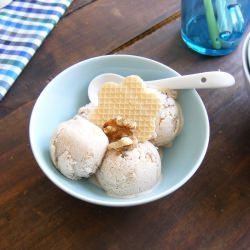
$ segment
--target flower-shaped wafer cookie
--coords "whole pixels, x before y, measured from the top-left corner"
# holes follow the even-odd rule
[[[112,82],[108,82],[103,85],[99,93],[98,108],[90,115],[90,120],[99,126],[102,127],[106,121],[120,116],[132,122],[136,122],[137,125],[133,135],[135,137],[142,142],[151,139],[155,131],[155,120],[161,106],[161,102],[159,96],[154,92],[147,88],[145,84],[141,78],[137,76],[133,75],[125,78],[123,82],[119,84]]]

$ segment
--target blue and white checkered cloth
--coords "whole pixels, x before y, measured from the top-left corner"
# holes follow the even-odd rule
[[[54,27],[69,6],[72,0],[13,0],[11,3],[0,10],[0,101],[2,99],[30,60],[49,33]]]

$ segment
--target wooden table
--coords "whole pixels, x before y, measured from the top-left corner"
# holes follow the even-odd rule
[[[144,0],[97,0],[75,0],[62,19],[37,52],[0,105],[0,249],[165,249],[250,249],[250,129],[250,98],[247,94],[244,81],[241,58],[242,42],[235,52],[227,56],[215,58],[205,57],[193,52],[187,48],[180,38],[180,2],[175,0],[162,1]],[[52,78],[69,66],[82,60],[95,56],[114,53],[139,55],[151,58],[170,66],[182,74],[221,69],[234,75],[236,79],[236,86],[227,89],[198,91],[206,106],[209,116],[211,133],[209,147],[203,163],[191,180],[173,194],[150,204],[127,208],[112,208],[93,205],[76,199],[63,192],[46,178],[35,161],[30,148],[28,134],[29,121],[32,108],[39,94]]]

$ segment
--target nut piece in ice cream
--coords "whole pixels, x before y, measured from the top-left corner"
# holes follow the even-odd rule
[[[103,128],[104,133],[108,136],[110,143],[108,146],[108,149],[113,149],[119,152],[126,150],[131,150],[136,146],[138,142],[136,138],[135,139],[133,135],[136,128],[136,122],[131,122],[126,120],[119,116],[117,117],[108,121],[104,123]]]
[[[104,123],[103,128],[104,133],[108,136],[110,142],[113,142],[119,140],[124,137],[132,137],[134,132],[136,128],[136,122],[131,122],[125,119],[124,119],[120,116],[117,117],[108,121]]]
[[[53,162],[56,167],[62,174],[71,179],[79,179],[82,177],[88,177],[95,172],[101,163],[109,142],[107,137],[104,133],[99,127],[82,117],[78,115],[73,119],[69,120],[60,124],[56,131],[54,133],[51,140],[50,149],[51,157]]]
[[[132,139],[128,137],[124,137],[116,141],[112,142],[108,145],[108,150],[113,149],[119,152],[121,152],[127,150],[131,150],[137,146],[138,141],[136,139]]]
[[[159,96],[149,89],[146,86],[141,78],[137,76],[127,76],[121,84],[119,84],[112,82],[108,82],[103,85],[99,93],[99,97],[98,106],[90,116],[89,120],[96,124],[102,128],[106,121],[113,119],[119,116],[131,122],[136,122],[137,126],[134,132],[134,136],[139,140],[137,141],[143,142],[151,138],[153,133],[155,132],[155,121],[157,114],[160,110],[161,104]]]
[[[161,172],[161,160],[158,152],[155,146],[151,143],[147,141],[143,143],[139,143],[133,150],[128,151],[124,151],[121,153],[114,150],[108,150],[104,157],[103,161],[101,165],[98,169],[96,173],[97,180],[100,185],[109,195],[119,197],[126,197],[133,196],[151,189],[157,184],[160,178]]]

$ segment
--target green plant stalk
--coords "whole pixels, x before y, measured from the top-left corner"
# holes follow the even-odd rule
[[[203,0],[205,11],[208,27],[210,38],[212,42],[212,45],[214,49],[220,49],[221,47],[221,43],[219,39],[219,33],[218,29],[214,12],[213,5],[211,0]]]

